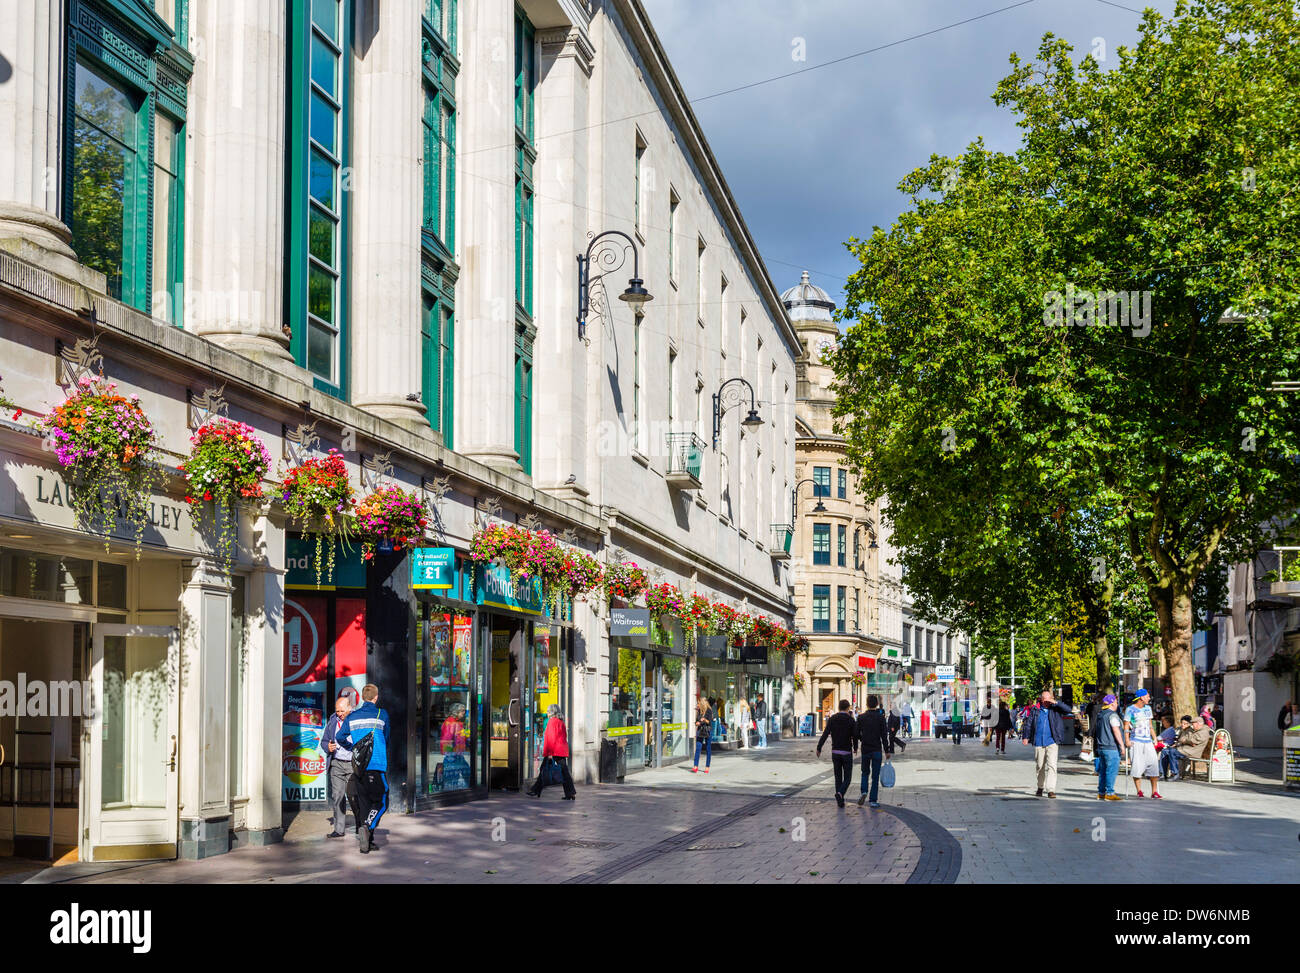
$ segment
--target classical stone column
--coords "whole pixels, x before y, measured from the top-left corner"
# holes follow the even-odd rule
[[[217,563],[203,558],[195,559],[192,575],[182,591],[181,680],[179,723],[179,858],[200,859],[229,851],[230,811],[227,716],[229,709],[229,659],[232,602],[227,573]]]
[[[187,125],[186,297],[185,327],[272,367],[293,371],[283,313],[285,178],[287,17],[286,0],[231,0],[191,5],[191,45],[195,60]]]
[[[409,397],[421,392],[421,232],[423,199],[422,172],[421,0],[357,0],[355,17],[352,172],[351,247],[351,364],[353,404],[384,417],[427,430],[424,405]]]
[[[263,514],[254,521],[257,566],[248,579],[246,603],[246,692],[245,729],[248,793],[246,825],[248,843],[257,847],[282,840],[282,740],[285,573],[285,532],[283,524]]]
[[[461,270],[457,292],[456,437],[457,451],[494,466],[518,469],[518,454],[514,448],[514,220],[515,144],[513,80],[514,66],[514,0],[483,0],[461,6],[462,71],[458,79],[458,103],[466,107],[458,123],[458,230]]]
[[[588,209],[588,102],[594,50],[584,31],[576,26],[541,29],[537,35],[540,51],[536,122],[539,145],[545,157],[536,168],[536,319],[539,323],[535,355],[547,365],[535,371],[536,427],[546,432],[537,438],[534,459],[534,482],[542,489],[566,499],[580,500],[588,496],[591,475],[587,461],[588,423],[588,393],[587,358],[594,353],[577,338],[577,254],[586,252],[588,223],[596,215]],[[592,327],[600,328],[600,318],[594,313]]]
[[[70,229],[61,217],[63,110],[65,88],[64,59],[67,14],[64,0],[25,0],[0,4],[0,246],[16,251],[24,241],[67,258],[73,258]]]

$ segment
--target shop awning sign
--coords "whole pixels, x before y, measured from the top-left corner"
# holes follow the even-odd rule
[[[516,582],[509,569],[502,566],[481,564],[477,567],[475,589],[477,604],[537,615],[543,614],[544,603],[541,580],[534,577],[525,582]]]
[[[935,668],[936,676],[936,680],[940,682],[954,682],[956,678],[955,666],[951,665],[940,665]]]
[[[623,608],[613,607],[610,611],[610,638],[619,640],[616,644],[631,648],[647,649],[650,643],[650,609]]]
[[[455,585],[455,550],[450,547],[418,547],[411,550],[411,580],[413,589],[450,591]]]
[[[873,657],[865,654],[859,654],[857,657],[857,668],[860,670],[875,670],[877,660]]]
[[[745,645],[740,648],[740,662],[747,663],[766,664],[768,660],[768,651],[769,647],[765,645]]]

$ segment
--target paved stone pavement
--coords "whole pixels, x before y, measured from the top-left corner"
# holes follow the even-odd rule
[[[1129,782],[1126,802],[1098,802],[1091,762],[1077,760],[1078,746],[1062,748],[1056,799],[1036,798],[1032,748],[1009,740],[1005,758],[980,744],[920,741],[898,760],[898,784],[888,801],[920,812],[952,834],[962,846],[961,883],[1063,882],[1074,883],[1111,883],[1139,876],[1141,881],[1163,883],[1189,882],[1294,883],[1300,876],[1300,791],[1284,791],[1280,784],[1280,751],[1246,751],[1238,764],[1238,783],[1166,782],[1160,788],[1164,800],[1137,799]],[[1122,780],[1116,791],[1126,793]]]
[[[352,838],[325,841],[324,816],[304,815],[290,828],[290,840],[272,847],[243,849],[205,861],[116,866],[75,865],[45,870],[31,882],[238,882],[296,883],[358,880],[395,883],[518,882],[664,883],[669,882],[789,883],[890,882],[1112,882],[1139,873],[1145,881],[1293,882],[1300,874],[1300,792],[1285,793],[1277,783],[1278,757],[1265,753],[1243,764],[1238,784],[1168,783],[1166,800],[1099,804],[1090,764],[1063,758],[1057,800],[1034,799],[1031,750],[1011,742],[1005,758],[978,744],[917,741],[895,760],[899,786],[881,792],[884,809],[858,808],[858,767],[846,809],[835,806],[829,758],[816,758],[807,738],[715,757],[710,775],[691,773],[689,763],[635,774],[622,785],[582,786],[577,802],[563,802],[554,787],[539,801],[515,794],[414,815],[387,815],[380,830],[380,849],[361,857]]]

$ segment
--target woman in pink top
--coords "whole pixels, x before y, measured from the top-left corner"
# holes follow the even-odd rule
[[[529,796],[540,797],[542,789],[547,785],[547,760],[560,768],[565,800],[576,800],[576,791],[569,767],[569,750],[567,742],[567,731],[558,705],[551,704],[547,710],[548,721],[545,729],[542,752],[543,762],[542,767],[533,786],[528,792]]]

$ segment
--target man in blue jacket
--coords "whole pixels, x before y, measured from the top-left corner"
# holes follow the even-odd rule
[[[1053,692],[1049,689],[1043,689],[1039,701],[1025,713],[1022,743],[1035,746],[1035,759],[1037,775],[1037,789],[1036,796],[1041,797],[1046,788],[1049,798],[1055,798],[1058,747],[1066,738],[1063,716],[1072,716],[1072,710],[1063,703],[1055,701]]]
[[[334,738],[337,743],[354,754],[360,741],[373,734],[373,748],[369,761],[364,770],[355,765],[348,789],[348,794],[356,822],[359,847],[362,853],[368,853],[373,845],[374,832],[387,807],[388,786],[386,778],[387,764],[387,744],[390,734],[389,715],[377,705],[378,687],[368,683],[361,691],[362,703],[342,721]]]

